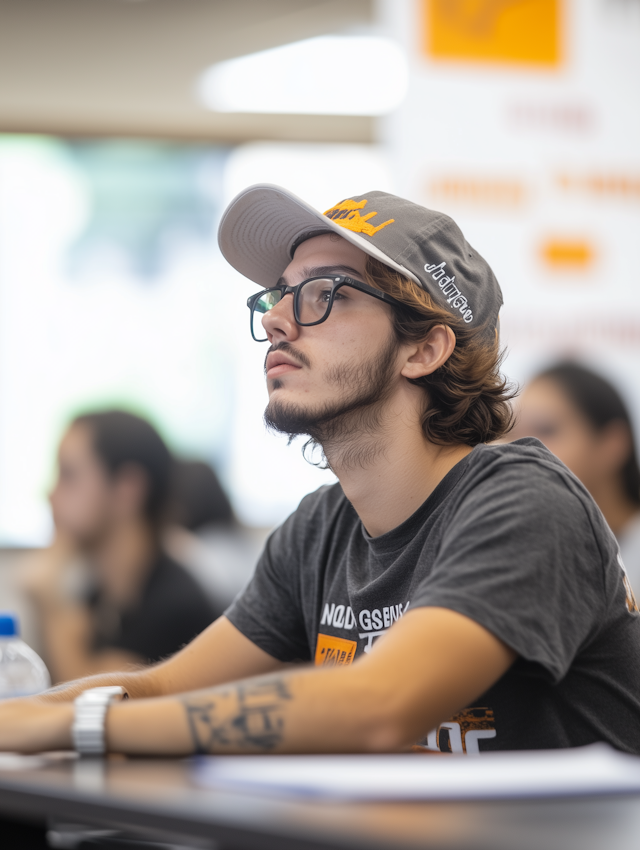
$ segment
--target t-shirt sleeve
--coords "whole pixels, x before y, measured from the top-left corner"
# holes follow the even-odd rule
[[[539,464],[522,463],[501,466],[465,494],[450,519],[432,570],[413,593],[411,608],[429,606],[449,608],[473,619],[507,644],[523,659],[541,665],[549,678],[556,683],[563,678],[580,647],[595,633],[606,608],[603,565],[607,555],[599,549],[590,517],[578,484]]]
[[[259,560],[252,578],[246,587],[226,611],[225,615],[242,634],[266,652],[281,661],[309,660],[310,652],[305,629],[300,587],[300,565],[302,561],[298,539],[300,534],[304,534],[304,504],[271,535]]]

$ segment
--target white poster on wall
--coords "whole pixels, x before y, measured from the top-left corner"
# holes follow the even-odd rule
[[[407,99],[382,125],[382,135],[388,147],[398,193],[429,207],[449,213],[460,225],[468,240],[491,263],[503,288],[502,337],[509,351],[505,364],[506,373],[519,382],[560,356],[577,356],[615,381],[640,421],[640,266],[638,250],[640,230],[640,4],[634,0],[525,0],[469,2],[462,0],[380,0],[379,25],[406,48],[412,78]]]

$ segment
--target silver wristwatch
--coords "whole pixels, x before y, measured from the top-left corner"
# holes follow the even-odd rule
[[[105,716],[110,703],[124,699],[128,696],[124,688],[120,686],[106,686],[88,689],[79,695],[74,701],[75,709],[75,717],[72,729],[73,742],[76,751],[82,754],[98,755],[105,753]]]

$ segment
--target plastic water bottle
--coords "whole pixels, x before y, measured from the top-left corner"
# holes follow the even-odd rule
[[[11,613],[0,613],[0,699],[23,696],[34,695],[50,687],[50,676],[42,659],[20,638],[17,618]]]

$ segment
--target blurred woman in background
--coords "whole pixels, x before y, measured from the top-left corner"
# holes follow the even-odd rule
[[[127,412],[114,410],[81,415],[72,422],[59,445],[57,481],[50,497],[56,532],[54,543],[35,558],[24,578],[24,586],[36,605],[45,658],[54,681],[67,680],[136,663],[149,663],[174,653],[210,624],[218,613],[193,577],[165,552],[160,542],[172,481],[173,460],[160,436],[148,422]]]
[[[591,493],[619,542],[622,558],[633,587],[640,591],[640,472],[630,416],[621,396],[607,380],[578,363],[565,360],[545,370],[532,379],[521,394],[516,424],[511,434],[511,440],[526,436],[538,437],[578,477]]]
[[[163,543],[170,554],[187,567],[217,605],[224,608],[231,603],[250,578],[263,548],[269,529],[250,529],[240,524],[235,517],[230,501],[211,465],[202,461],[177,460],[175,466],[172,507],[170,514],[170,523],[163,538]]]

